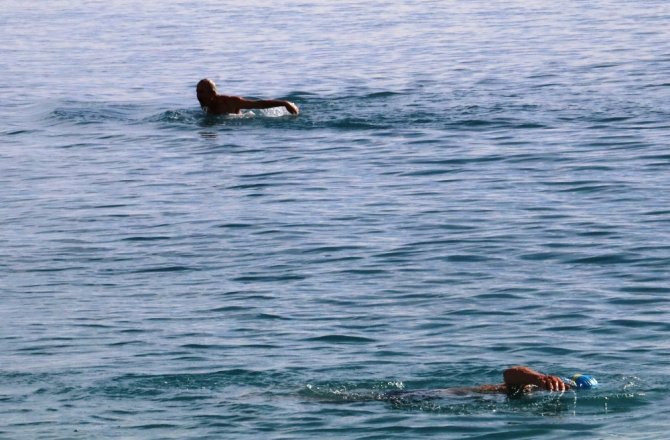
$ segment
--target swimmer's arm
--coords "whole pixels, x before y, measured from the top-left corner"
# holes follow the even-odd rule
[[[486,385],[481,385],[477,387],[472,388],[473,391],[480,393],[505,393],[509,390],[506,384],[488,384]]]
[[[542,389],[550,391],[564,391],[571,388],[558,377],[547,375],[541,373],[524,366],[514,366],[504,371],[503,375],[505,383],[508,387],[516,387],[528,385],[535,385]]]
[[[253,100],[245,98],[237,97],[236,102],[237,106],[241,109],[264,109],[276,107],[285,107],[288,112],[292,114],[298,114],[299,110],[297,106],[289,101],[281,100]]]
[[[508,387],[504,384],[495,384],[497,385],[490,384],[477,386],[467,387],[447,388],[434,390],[439,394],[461,395],[464,396],[475,394],[483,394],[506,393],[508,392]]]

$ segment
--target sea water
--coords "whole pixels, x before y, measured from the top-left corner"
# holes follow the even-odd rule
[[[670,378],[670,4],[666,1],[253,1],[2,1],[0,17],[0,437],[10,439],[210,439],[565,438],[667,438]],[[500,383],[503,368],[520,363],[554,375],[592,374],[601,387],[578,393],[537,393],[519,398],[496,395],[445,395],[428,399],[387,399],[388,392]],[[221,93],[295,101],[303,113],[293,118],[280,108],[229,116],[206,116],[197,106],[194,84],[205,76],[217,82]]]

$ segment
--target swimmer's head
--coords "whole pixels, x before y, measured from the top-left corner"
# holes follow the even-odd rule
[[[206,108],[214,96],[216,96],[216,86],[214,82],[208,79],[203,79],[198,82],[196,88],[197,98],[202,108]]]
[[[581,389],[589,389],[598,387],[598,383],[596,379],[592,376],[578,373],[574,375],[571,379],[575,383],[576,388]]]

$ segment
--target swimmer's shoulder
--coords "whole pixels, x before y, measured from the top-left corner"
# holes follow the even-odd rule
[[[223,114],[236,114],[240,112],[242,100],[244,99],[238,96],[220,95],[216,95],[213,99],[208,109],[209,113],[222,115]]]

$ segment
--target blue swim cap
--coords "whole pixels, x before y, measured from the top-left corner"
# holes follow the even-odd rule
[[[598,383],[595,378],[589,375],[581,374],[578,373],[573,376],[572,379],[577,389],[589,389],[593,388],[598,387]]]

